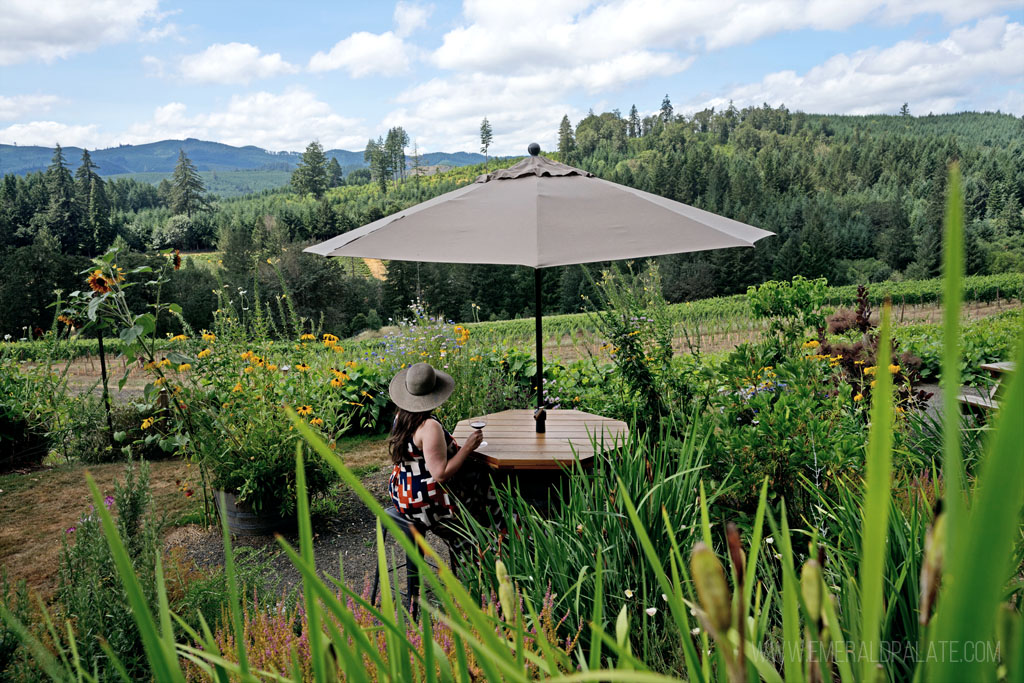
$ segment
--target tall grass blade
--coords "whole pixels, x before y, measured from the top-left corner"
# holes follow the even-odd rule
[[[962,526],[963,534],[951,540],[946,554],[948,567],[942,578],[943,590],[939,598],[933,642],[959,647],[964,656],[949,657],[930,668],[926,680],[955,681],[994,679],[996,663],[986,650],[966,657],[966,647],[977,649],[980,642],[993,646],[998,604],[1015,569],[1014,544],[1020,542],[1020,511],[1024,502],[1024,460],[1021,456],[1021,445],[1024,441],[1024,369],[1018,367],[1001,402],[990,447],[981,466],[969,515]],[[1016,348],[1018,363],[1024,361],[1024,334]]]
[[[315,563],[309,505],[304,463],[301,443],[296,443],[296,490],[298,525],[301,555],[304,561],[315,570]],[[304,575],[303,580],[303,595],[309,632],[309,644],[312,667],[316,680],[325,680],[325,664],[323,642],[320,620],[321,611],[318,606],[310,580]]]
[[[232,626],[235,638],[238,666],[243,678],[248,677],[249,670],[248,660],[245,643],[245,635],[241,604],[241,597],[239,591],[229,528],[228,529],[227,514],[221,513],[221,526],[225,557],[224,571],[227,580],[230,602]],[[226,510],[226,495],[221,491],[220,510]]]
[[[962,288],[965,266],[964,252],[963,199],[959,166],[955,161],[950,167],[944,228],[943,329],[942,333],[943,345],[941,372],[942,405],[945,413],[943,423],[943,475],[945,483],[944,505],[946,512],[950,539],[958,539],[965,514],[963,466],[960,444],[959,420],[957,396],[961,388],[960,347],[960,321],[962,301]]]
[[[886,540],[890,505],[893,431],[892,374],[889,370],[891,355],[891,306],[887,303],[883,308],[878,349],[876,356],[876,385],[871,396],[871,421],[867,453],[866,476],[863,510],[862,554],[859,572],[859,582],[861,598],[861,640],[866,649],[861,664],[861,681],[874,681],[875,670],[881,660],[880,646],[885,577]]]

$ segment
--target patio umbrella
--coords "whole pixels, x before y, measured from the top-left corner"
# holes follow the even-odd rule
[[[659,196],[594,177],[591,173],[541,157],[536,142],[529,146],[530,156],[509,168],[479,176],[475,182],[305,249],[314,254],[429,262],[525,265],[535,269],[535,294],[537,371],[536,380],[538,408],[542,405],[543,374],[541,288],[543,267],[625,259],[750,245],[773,233]]]

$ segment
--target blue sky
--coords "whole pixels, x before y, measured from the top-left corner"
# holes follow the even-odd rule
[[[906,101],[914,114],[990,109],[1024,116],[1024,0],[631,0],[475,0],[463,2],[322,2],[117,0],[0,0],[0,143],[101,147],[188,137],[281,150],[300,150],[314,138],[328,148],[363,149],[366,140],[401,124],[421,151],[478,151],[480,120],[487,115],[494,130],[493,154],[519,154],[531,140],[552,148],[563,113],[575,123],[592,110],[655,111],[667,93],[678,112],[691,113],[709,106],[771,104],[814,113],[893,113]]]

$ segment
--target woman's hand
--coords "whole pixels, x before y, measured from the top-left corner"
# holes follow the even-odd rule
[[[464,448],[469,451],[476,451],[483,440],[483,434],[481,430],[475,430],[467,437],[463,447]]]

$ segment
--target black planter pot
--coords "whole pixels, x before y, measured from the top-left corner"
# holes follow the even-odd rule
[[[295,528],[297,519],[293,516],[282,517],[276,512],[255,512],[248,504],[238,502],[235,494],[215,490],[213,494],[217,510],[226,517],[229,530],[233,535],[252,536],[270,535],[277,532],[287,531]],[[225,499],[223,507],[220,500],[223,494]]]

